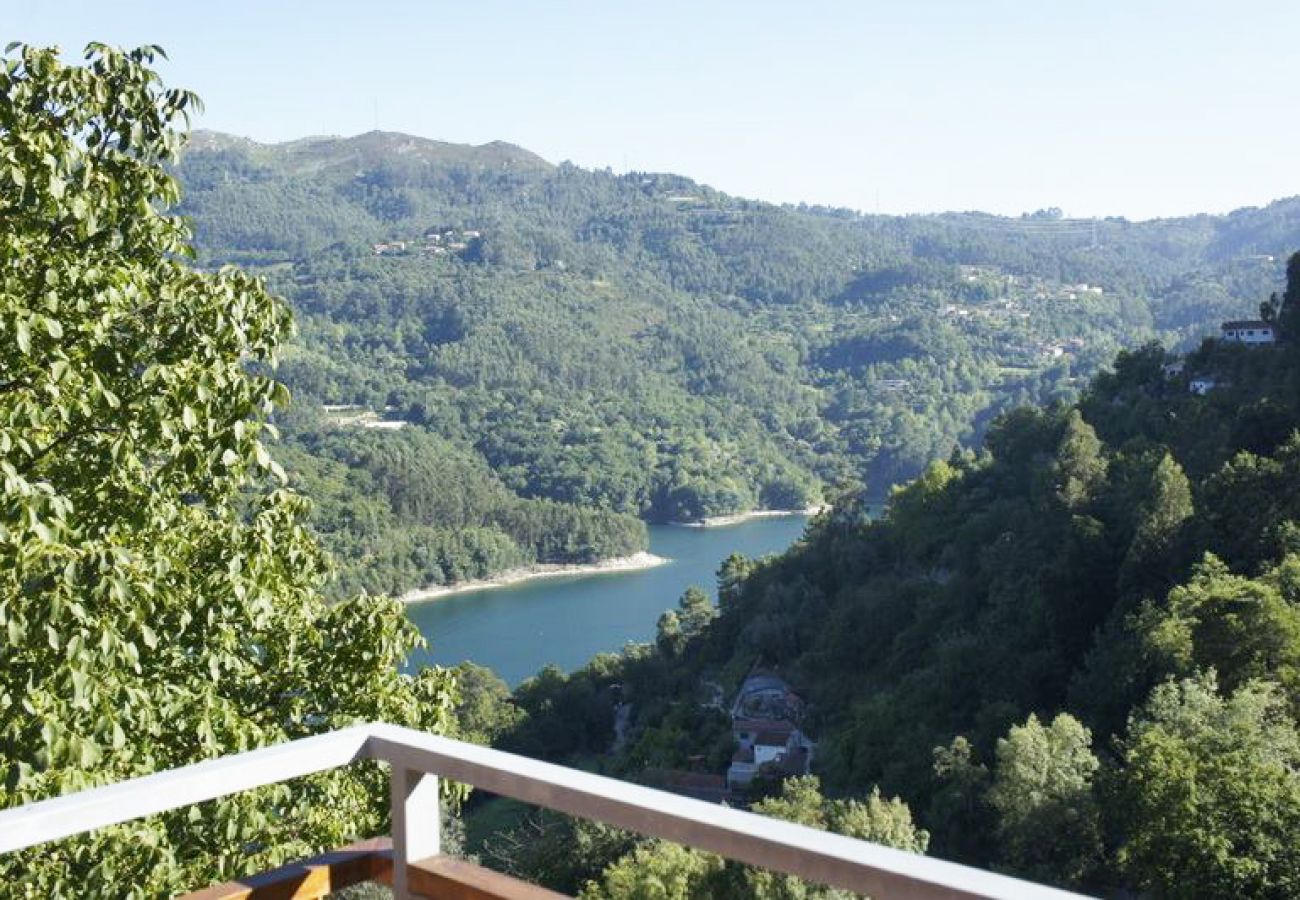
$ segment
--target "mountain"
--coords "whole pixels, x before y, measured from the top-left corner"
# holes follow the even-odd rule
[[[195,130],[188,139],[189,154],[210,154],[231,153],[282,166],[285,172],[296,176],[317,174],[334,169],[347,172],[391,163],[397,160],[429,170],[464,168],[480,171],[548,171],[555,167],[540,157],[520,147],[501,141],[495,141],[476,146],[437,141],[393,132],[373,131],[347,138],[332,136],[314,136],[271,145],[257,143],[249,139],[207,130]]]
[[[1185,349],[1226,319],[1248,315],[1281,275],[1281,253],[1300,239],[1300,198],[1237,213],[1142,222],[1064,219],[1051,211],[1013,219],[973,213],[897,217],[860,215],[846,210],[781,206],[735,198],[678,175],[583,170],[566,162],[554,167],[510,145],[459,146],[382,133],[267,146],[204,132],[193,141],[178,170],[203,264],[234,262],[260,272],[296,309],[302,336],[279,371],[300,400],[299,427],[313,432],[329,426],[330,415],[311,417],[307,409],[349,404],[427,432],[483,466],[517,496],[659,520],[696,519],[759,507],[807,506],[834,484],[865,483],[877,499],[956,447],[977,445],[990,420],[1016,404],[1067,399],[1120,348],[1156,339]]]

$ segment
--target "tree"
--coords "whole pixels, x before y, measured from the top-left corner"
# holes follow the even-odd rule
[[[1276,320],[1283,335],[1293,341],[1300,335],[1300,252],[1295,252],[1288,260],[1286,271],[1286,286],[1276,313]]]
[[[689,586],[679,600],[677,610],[666,610],[657,620],[656,645],[665,658],[672,658],[680,655],[689,640],[701,634],[718,613],[707,593],[695,586]]]
[[[1277,292],[1273,292],[1267,301],[1261,301],[1259,308],[1259,313],[1260,319],[1266,322],[1271,323],[1275,322],[1277,318],[1281,303],[1281,298]]]
[[[845,900],[856,895],[767,870],[725,862],[714,855],[659,841],[646,842],[605,870],[599,882],[589,882],[582,894],[583,899],[638,900],[645,898],[700,898],[762,900]],[[924,853],[930,837],[926,831],[916,828],[907,805],[897,798],[884,798],[876,787],[865,800],[829,800],[821,794],[819,779],[813,775],[787,779],[776,796],[769,797],[753,806],[756,813],[917,853]]]
[[[760,814],[916,853],[925,853],[929,839],[928,832],[915,827],[909,807],[899,798],[884,798],[875,786],[865,800],[831,800],[822,796],[820,781],[816,776],[801,776],[785,780],[779,794],[756,803],[753,810]],[[734,896],[777,900],[846,900],[854,895],[844,890],[834,889],[763,869],[748,867],[743,869],[743,889],[735,892]]]
[[[703,632],[709,622],[716,616],[716,610],[708,595],[698,587],[692,586],[687,589],[679,600],[679,611],[678,616],[682,633],[689,639]]]
[[[993,839],[990,809],[986,796],[990,775],[986,766],[975,761],[973,748],[964,736],[957,735],[947,747],[937,746],[933,748],[933,770],[938,786],[933,795],[926,821],[930,824],[936,839],[934,849],[936,855],[980,864],[992,857]]]
[[[1107,470],[1107,462],[1103,454],[1102,445],[1095,432],[1075,408],[1067,415],[1064,433],[1058,448],[1053,470],[1055,494],[1062,504],[1072,510],[1080,508],[1093,498],[1097,490],[1105,481]]]
[[[588,882],[580,894],[581,900],[693,900],[697,898],[718,896],[708,885],[723,873],[724,862],[721,857],[662,841],[654,841],[640,846],[604,870],[599,881]]]
[[[0,763],[8,788],[0,804],[14,806],[372,718],[437,728],[447,723],[452,680],[439,670],[403,676],[398,667],[419,638],[395,601],[370,598],[328,606],[320,597],[329,563],[305,528],[306,501],[282,486],[283,474],[262,441],[275,433],[264,420],[288,393],[267,375],[292,324],[288,311],[255,279],[231,268],[212,274],[190,270],[187,226],[164,211],[179,195],[166,169],[185,137],[177,125],[197,103],[189,92],[165,89],[149,66],[161,50],[148,47],[126,52],[91,44],[83,67],[63,64],[56,49],[21,48],[6,55],[0,74],[0,404],[0,625],[6,637],[0,679]],[[367,769],[316,776],[11,855],[0,861],[0,879],[29,896],[99,896],[172,894],[384,829],[385,805],[380,772]]]
[[[1207,553],[1187,583],[1171,590],[1164,605],[1145,604],[1134,620],[1145,649],[1160,673],[1190,678],[1199,670],[1215,670],[1222,685],[1230,691],[1256,678],[1277,681],[1295,707],[1300,710],[1300,606],[1287,598],[1297,594],[1300,556],[1288,555],[1281,564],[1255,580],[1232,574],[1226,565],[1213,555]]]
[[[576,894],[589,881],[636,847],[637,835],[592,821],[563,815],[543,809],[534,809],[513,827],[497,830],[484,840],[481,852],[484,864],[496,870],[532,881],[569,896]]]
[[[998,833],[1004,858],[1014,870],[1036,880],[1077,883],[1099,859],[1101,850],[1099,816],[1093,792],[1093,778],[1100,764],[1091,750],[1091,732],[1070,715],[1062,713],[1046,727],[1032,713],[1023,726],[1013,726],[1006,737],[997,741],[996,764],[987,798],[998,814]]]
[[[724,612],[733,607],[742,590],[745,580],[757,570],[758,563],[738,553],[731,553],[721,564],[717,573],[719,600],[719,609]]]
[[[1175,552],[1183,525],[1194,513],[1191,485],[1184,471],[1172,455],[1166,452],[1155,465],[1142,498],[1137,504],[1134,534],[1122,566],[1120,580],[1132,593],[1148,588],[1159,588],[1162,594],[1179,568]]]
[[[822,795],[820,781],[816,776],[808,775],[787,779],[782,785],[779,795],[762,800],[753,807],[757,813],[916,853],[925,853],[929,839],[927,832],[915,827],[908,806],[897,798],[883,798],[878,787],[874,787],[864,802],[854,799],[827,799]]]
[[[1139,523],[1134,543],[1145,552],[1150,552],[1167,549],[1178,529],[1193,513],[1191,486],[1184,472],[1172,455],[1166,453],[1160,460],[1153,472],[1149,495],[1139,509]]]
[[[455,711],[459,734],[462,739],[486,745],[490,745],[517,725],[523,719],[523,713],[512,701],[509,686],[489,668],[465,660],[454,669],[458,696]]]
[[[673,658],[679,655],[685,646],[686,636],[683,631],[680,617],[675,610],[667,610],[657,619],[656,632],[656,645],[660,653],[666,658]]]
[[[1132,719],[1121,746],[1122,762],[1111,807],[1126,838],[1117,855],[1121,868],[1139,887],[1161,896],[1185,898],[1238,897],[1293,898],[1300,883],[1300,859],[1294,840],[1300,832],[1300,733],[1275,685],[1260,681],[1250,681],[1228,696],[1220,696],[1213,671],[1195,677],[1159,685]]]

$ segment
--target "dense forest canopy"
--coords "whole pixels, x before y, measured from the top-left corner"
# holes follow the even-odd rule
[[[689,596],[661,620],[658,643],[599,658],[569,676],[548,669],[519,687],[508,719],[498,715],[497,743],[555,759],[590,759],[635,780],[665,769],[723,771],[735,746],[728,718],[704,701],[712,689],[728,695],[755,667],[782,674],[809,702],[805,725],[818,741],[813,768],[818,784],[771,784],[763,808],[798,816],[826,801],[898,797],[908,829],[923,828],[929,853],[1108,895],[1132,893],[1162,897],[1292,897],[1300,887],[1300,394],[1300,253],[1287,266],[1287,288],[1264,303],[1281,341],[1253,346],[1213,338],[1181,358],[1153,343],[1121,354],[1072,403],[1016,409],[996,419],[979,451],[956,451],[892,494],[883,517],[869,518],[861,494],[843,493],[790,552],[764,561],[729,558],[719,571],[720,607],[702,614]],[[656,845],[596,843],[581,872],[564,874],[594,896],[637,898],[650,882],[686,885],[671,896],[830,896],[804,886],[756,889],[754,879],[702,854]],[[607,756],[614,703],[631,703],[636,715],[620,752]],[[790,792],[812,797],[791,811]]]
[[[177,169],[204,266],[235,262],[262,274],[297,312],[302,331],[279,372],[303,405],[345,406],[434,436],[421,452],[448,450],[516,496],[655,520],[691,520],[755,508],[803,507],[819,502],[835,484],[864,484],[877,499],[959,445],[974,446],[994,416],[1021,403],[1067,400],[1117,349],[1153,339],[1188,348],[1224,319],[1249,313],[1281,275],[1281,253],[1300,242],[1300,199],[1230,214],[1142,222],[1064,219],[1052,211],[1013,219],[970,213],[897,217],[767,204],[732,197],[676,175],[598,171],[548,163],[511,145],[460,146],[381,132],[269,146],[200,131]],[[428,560],[404,549],[363,560],[366,536],[328,521],[352,583],[395,590],[442,578]],[[501,528],[496,493],[472,520],[485,551],[452,553],[439,568],[447,578],[522,559],[556,561]],[[340,442],[320,434],[348,417],[338,413],[290,421],[287,436],[311,454]],[[580,515],[557,513],[555,543],[613,552],[636,543],[619,537],[605,547],[580,537]],[[399,511],[391,535],[402,548],[425,540]],[[363,506],[362,482],[401,479],[391,468],[358,477],[352,497]],[[426,490],[424,475],[395,493]],[[611,517],[608,527],[632,536],[628,523]]]

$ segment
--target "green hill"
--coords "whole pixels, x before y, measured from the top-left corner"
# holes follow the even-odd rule
[[[302,404],[358,405],[428,432],[483,463],[516,495],[660,520],[695,519],[756,508],[806,506],[833,484],[862,483],[878,498],[957,446],[975,446],[993,417],[1021,403],[1068,399],[1117,349],[1155,338],[1183,346],[1250,306],[1280,277],[1282,248],[1300,241],[1300,199],[1231,214],[1144,222],[1063,219],[1051,211],[1012,219],[969,213],[898,217],[859,215],[845,210],[778,206],[732,197],[677,175],[584,170],[564,162],[554,167],[511,145],[458,146],[375,132],[353,138],[312,138],[272,147],[205,132],[195,137],[179,169],[204,264],[236,262],[261,273],[294,305],[302,334],[280,371]]]

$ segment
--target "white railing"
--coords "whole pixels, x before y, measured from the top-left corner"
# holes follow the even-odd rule
[[[529,803],[712,852],[734,860],[869,895],[876,899],[995,898],[999,900],[1064,900],[1078,895],[973,868],[930,858],[507,753],[388,724],[363,725],[230,756],[0,812],[0,852],[8,852],[367,759],[389,762],[391,769],[393,885],[397,898],[410,897],[405,864],[439,853],[438,777],[446,778]]]

